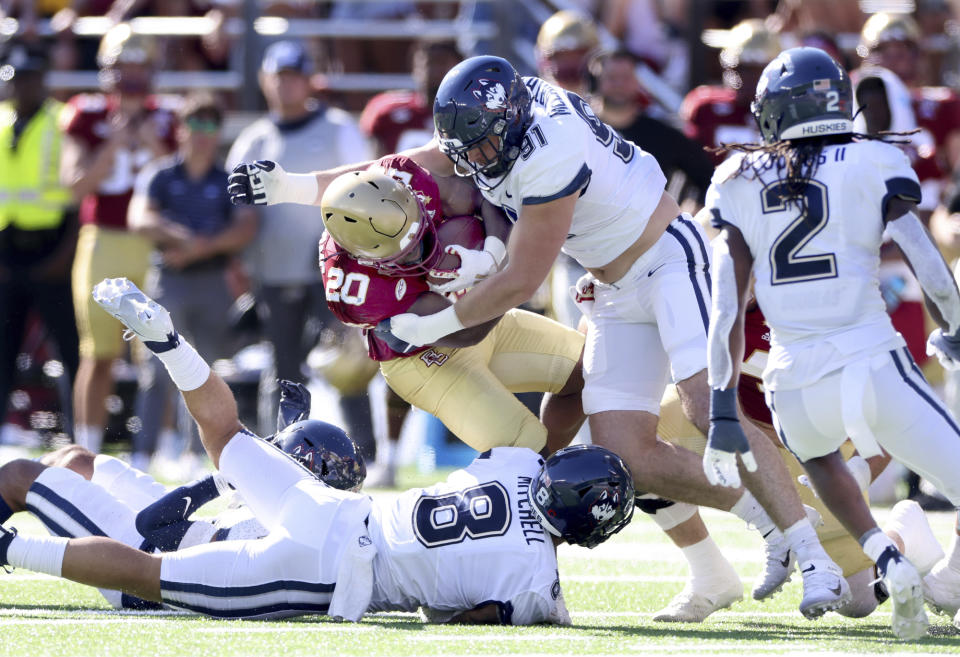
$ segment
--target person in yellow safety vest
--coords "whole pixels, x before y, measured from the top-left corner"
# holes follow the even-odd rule
[[[45,374],[67,377],[68,381],[57,389],[69,391],[78,367],[78,339],[71,289],[71,267],[79,228],[70,190],[60,183],[61,134],[58,125],[62,104],[48,97],[44,79],[48,66],[45,54],[38,46],[10,41],[0,54],[0,81],[6,82],[11,100],[0,102],[0,310],[0,423],[6,418],[7,401],[15,381],[15,363],[26,333],[31,311],[42,320],[43,327],[54,340],[61,367],[46,367]],[[68,393],[61,396],[62,425],[68,433],[72,430],[71,400]]]

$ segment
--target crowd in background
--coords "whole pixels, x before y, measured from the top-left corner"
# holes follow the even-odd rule
[[[463,32],[458,39],[262,38],[258,79],[263,110],[243,109],[236,89],[155,93],[153,82],[158,71],[239,71],[243,54],[238,37],[224,27],[245,10],[241,0],[0,0],[0,19],[15,18],[0,25],[0,168],[0,399],[8,400],[0,442],[71,440],[97,451],[117,439],[128,440],[134,464],[146,470],[160,445],[173,444],[197,464],[201,461],[193,431],[157,363],[123,340],[114,320],[92,305],[88,291],[103,277],[127,276],[172,311],[180,328],[207,360],[233,359],[233,384],[241,385],[239,354],[252,344],[266,345],[251,386],[257,390],[246,419],[267,435],[276,415],[277,378],[303,381],[318,375],[339,392],[341,412],[351,434],[370,458],[377,452],[367,384],[375,374],[356,336],[327,311],[316,253],[322,225],[313,208],[289,205],[239,209],[228,204],[225,179],[234,164],[268,158],[297,173],[362,160],[421,144],[432,134],[432,97],[444,73],[462,57],[489,52],[492,43]],[[723,144],[759,140],[750,105],[761,69],[784,48],[811,44],[828,51],[851,72],[855,87],[858,133],[899,132],[922,183],[924,219],[951,264],[960,254],[960,2],[828,0],[577,0],[542,22],[518,11],[513,32],[530,44],[528,53],[495,52],[515,60],[518,68],[585,96],[600,118],[656,157],[668,177],[668,187],[688,211],[699,209]],[[493,2],[318,2],[300,1],[258,3],[263,16],[341,20],[472,20],[503,18]],[[917,282],[892,246],[883,263],[883,292],[896,326],[933,383],[943,383],[947,402],[960,411],[960,382],[944,376],[923,352],[929,325]],[[570,325],[580,317],[566,290],[581,274],[573,260],[562,259],[533,306]],[[143,16],[204,16],[212,22],[204,36],[158,36],[137,33],[128,21]],[[409,73],[410,89],[345,93],[328,82],[339,73]],[[392,482],[396,441],[406,412],[401,402],[390,397],[379,462]],[[46,72],[97,70],[99,89],[46,88]],[[112,26],[102,37],[75,33],[78,17],[105,16]]]

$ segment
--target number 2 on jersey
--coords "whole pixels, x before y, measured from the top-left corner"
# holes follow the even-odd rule
[[[474,540],[504,535],[510,527],[511,517],[508,493],[499,483],[493,481],[445,495],[435,496],[424,495],[419,498],[414,506],[412,521],[416,537],[426,548],[436,548],[444,545],[462,542],[468,537]]]
[[[770,249],[771,285],[788,284],[837,277],[836,259],[833,253],[809,255],[797,255],[826,225],[829,217],[827,189],[821,182],[810,180],[804,192],[804,203],[802,211],[775,239]],[[777,181],[762,189],[762,212],[767,213],[782,212],[788,210],[789,189],[784,181]]]

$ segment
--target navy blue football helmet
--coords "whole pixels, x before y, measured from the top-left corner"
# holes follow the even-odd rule
[[[441,83],[434,102],[433,119],[441,151],[453,161],[457,175],[473,176],[479,185],[491,189],[501,182],[490,183],[506,174],[520,154],[523,136],[531,121],[531,95],[522,78],[507,60],[493,56],[479,56],[464,60],[448,72]],[[485,162],[469,162],[467,152],[487,143],[492,156],[485,156]]]
[[[832,57],[820,48],[800,47],[784,51],[768,64],[761,75],[751,109],[765,142],[774,143],[779,141],[849,133],[853,132],[851,83],[848,75]]]
[[[528,491],[530,504],[535,509],[540,521],[549,532],[573,544],[593,548],[629,524],[634,510],[635,489],[630,471],[621,458],[611,451],[595,445],[576,445],[559,450],[547,459]]]
[[[340,428],[332,424],[316,420],[304,420],[293,423],[266,440],[288,454],[318,477],[321,481],[334,488],[356,492],[360,490],[366,475],[366,468],[362,457],[352,439]]]

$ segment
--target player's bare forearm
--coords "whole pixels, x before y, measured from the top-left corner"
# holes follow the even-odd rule
[[[454,166],[451,160],[439,150],[439,145],[435,137],[421,146],[401,151],[399,154],[410,158],[419,165],[426,169],[434,176],[451,176],[455,175]]]
[[[511,223],[502,209],[484,199],[480,206],[480,214],[483,219],[486,236],[499,238],[506,245],[512,227]]]
[[[460,348],[472,346],[482,341],[499,321],[502,317],[498,317],[481,324],[444,336],[435,342],[434,346],[453,348]]]

